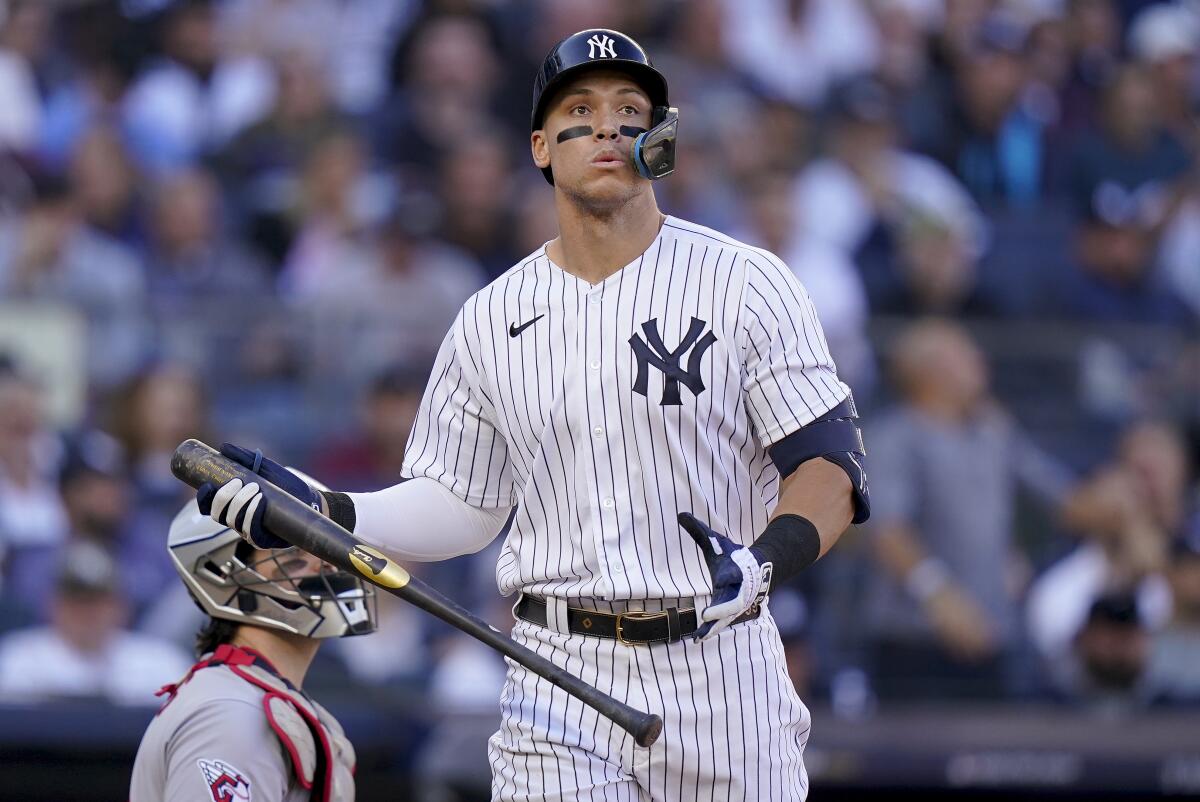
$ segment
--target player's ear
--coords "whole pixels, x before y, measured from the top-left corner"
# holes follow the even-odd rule
[[[532,132],[531,137],[531,151],[534,163],[540,169],[544,169],[550,165],[550,155],[547,138],[544,130],[540,129]]]

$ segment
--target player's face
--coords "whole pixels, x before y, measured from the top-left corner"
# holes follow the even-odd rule
[[[632,144],[637,135],[629,133],[628,128],[649,129],[652,111],[650,99],[636,83],[620,73],[596,72],[585,75],[561,89],[547,108],[542,129],[531,134],[531,146],[535,163],[540,167],[552,165],[556,187],[569,194],[596,201],[617,200],[641,189],[647,180],[638,175],[632,164]]]

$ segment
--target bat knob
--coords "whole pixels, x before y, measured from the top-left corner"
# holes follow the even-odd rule
[[[638,724],[633,733],[635,741],[639,746],[648,747],[655,743],[661,734],[663,726],[663,722],[660,716],[653,714],[646,714]]]

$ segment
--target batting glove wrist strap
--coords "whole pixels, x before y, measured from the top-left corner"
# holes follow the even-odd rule
[[[357,521],[357,515],[353,500],[347,493],[328,491],[320,491],[326,502],[328,510],[328,517],[344,529],[350,532],[354,531]]]
[[[769,563],[773,565],[772,588],[786,582],[816,562],[820,555],[821,545],[820,535],[814,524],[804,517],[793,514],[783,514],[771,520],[763,533],[749,549],[759,564]]]

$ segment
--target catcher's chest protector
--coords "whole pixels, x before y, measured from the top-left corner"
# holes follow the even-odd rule
[[[178,684],[165,686],[159,693],[169,694],[168,705],[179,687],[186,683],[197,670],[224,665],[235,674],[263,691],[262,703],[268,722],[288,754],[297,779],[303,788],[310,790],[313,802],[353,802],[355,795],[354,772],[356,760],[353,748],[336,719],[322,707],[295,690],[273,670],[265,660],[252,652],[224,643],[208,658],[196,664]]]

